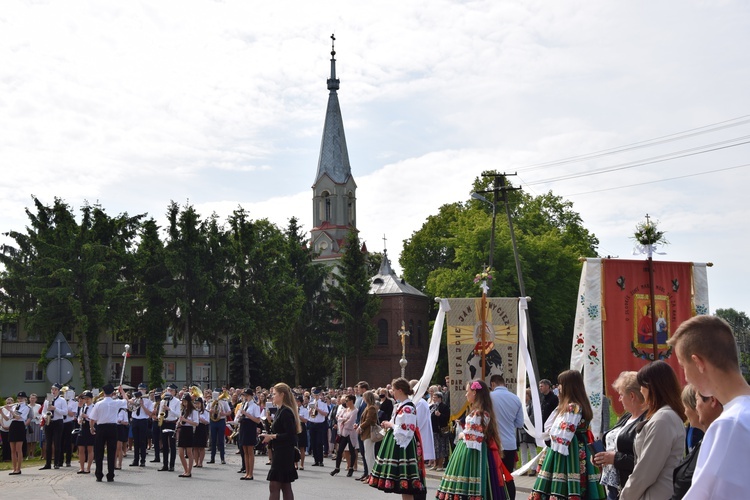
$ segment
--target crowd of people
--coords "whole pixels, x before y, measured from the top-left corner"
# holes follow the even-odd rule
[[[71,467],[74,447],[78,452],[79,474],[90,474],[93,463],[96,480],[112,482],[128,451],[133,453],[132,467],[145,467],[149,449],[161,472],[174,472],[177,456],[182,468],[179,478],[189,478],[206,464],[226,463],[227,442],[236,445],[242,461],[240,480],[254,480],[255,456],[267,456],[270,498],[293,498],[292,485],[310,455],[313,467],[325,467],[325,458],[334,460],[330,475],[339,475],[345,462],[346,474],[369,486],[410,499],[427,497],[426,470],[444,472],[434,491],[437,499],[515,499],[514,471],[520,449],[523,463],[537,454],[536,438],[523,431],[525,416],[532,417],[530,388],[524,403],[506,388],[502,375],[492,375],[489,386],[480,379],[466,383],[466,405],[453,431],[447,387],[432,386],[423,398],[412,398],[415,382],[399,378],[382,387],[372,388],[365,380],[348,389],[292,388],[282,382],[271,387],[199,389],[169,385],[163,390],[140,385],[134,393],[106,384],[97,395],[87,390],[76,396],[72,389],[55,384],[42,404],[22,391],[0,408],[1,438],[12,462],[11,475],[21,474],[23,463],[41,443],[45,469]],[[626,413],[596,442],[589,428],[593,413],[581,373],[570,369],[559,374],[555,388],[548,379],[539,382],[546,444],[530,474],[536,477],[530,499],[584,498],[589,499],[666,499],[741,498],[749,485],[743,473],[747,463],[746,445],[750,440],[750,388],[740,372],[734,336],[725,321],[712,316],[698,316],[683,323],[669,340],[689,384],[681,388],[676,372],[664,361],[649,362],[637,372],[622,372],[613,385]]]

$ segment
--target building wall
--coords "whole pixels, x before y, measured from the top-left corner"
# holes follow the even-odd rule
[[[397,334],[403,320],[408,331],[411,319],[414,325],[410,336],[406,340],[406,354],[407,364],[405,372],[406,379],[419,379],[423,374],[430,342],[429,317],[429,302],[428,297],[404,294],[383,296],[380,311],[372,321],[376,327],[383,318],[388,324],[387,344],[376,343],[371,352],[360,360],[360,379],[356,378],[355,358],[347,358],[343,386],[352,386],[360,380],[366,380],[372,387],[384,386],[402,374],[399,362],[402,353],[400,338]],[[421,320],[421,345],[418,329]]]

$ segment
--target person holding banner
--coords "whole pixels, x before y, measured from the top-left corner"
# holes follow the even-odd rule
[[[482,380],[474,380],[466,385],[466,400],[470,405],[463,432],[459,436],[460,440],[451,456],[444,475],[438,487],[437,499],[444,500],[484,498],[495,500],[503,500],[508,498],[507,483],[513,480],[502,461],[500,451],[502,449],[489,388]]]
[[[538,474],[529,500],[545,500],[551,498],[583,498],[591,500],[602,500],[606,498],[604,490],[600,483],[600,470],[591,462],[591,453],[587,445],[590,441],[589,423],[594,416],[585,388],[581,373],[576,370],[566,370],[557,377],[560,390],[556,417],[550,429],[551,446],[545,449],[545,453],[538,468]]]

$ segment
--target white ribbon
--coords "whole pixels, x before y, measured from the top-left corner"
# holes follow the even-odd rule
[[[448,299],[434,298],[440,304],[438,313],[433,328],[427,357],[423,374],[413,389],[415,393],[410,397],[413,402],[418,401],[428,389],[439,357],[440,345],[446,314],[451,309],[449,304]]]
[[[537,389],[538,385],[532,368],[533,366],[528,348],[528,329],[527,320],[528,298],[520,296],[518,305],[519,309],[518,314],[519,330],[519,350],[517,375],[518,381],[516,387],[518,397],[525,405],[526,397],[526,376],[529,375],[529,384],[531,388],[532,404],[534,415],[534,423],[532,423],[527,414],[524,410],[524,430],[531,436],[535,438],[537,446],[544,446],[544,442],[542,438],[543,427],[539,394]]]
[[[633,255],[646,255],[650,257],[654,254],[662,255],[666,255],[666,252],[660,252],[656,251],[656,245],[648,245],[636,244],[633,250]]]

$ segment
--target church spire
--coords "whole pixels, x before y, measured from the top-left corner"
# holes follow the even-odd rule
[[[322,176],[327,174],[335,184],[345,184],[351,175],[351,171],[341,112],[338,100],[337,92],[340,82],[336,77],[335,36],[331,35],[332,42],[331,59],[331,76],[327,81],[327,87],[329,91],[329,96],[324,126],[317,172],[315,182],[319,181]]]
[[[331,77],[327,81],[328,89],[333,92],[339,89],[340,81],[336,78],[335,59],[335,34],[332,34],[331,37],[332,41],[331,60]]]

